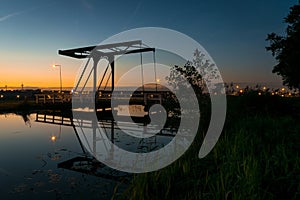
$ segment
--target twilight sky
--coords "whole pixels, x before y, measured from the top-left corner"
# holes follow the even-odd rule
[[[59,70],[51,68],[52,64],[57,63],[62,65],[63,81],[64,86],[73,86],[77,71],[83,61],[57,55],[57,50],[98,44],[103,40],[115,34],[129,29],[141,27],[161,27],[173,29],[189,36],[202,45],[209,53],[216,63],[226,82],[280,82],[280,77],[271,73],[275,61],[269,52],[265,52],[265,46],[269,44],[265,42],[266,35],[271,32],[283,34],[286,27],[282,20],[288,13],[291,6],[297,3],[297,0],[231,0],[227,1],[219,0],[209,1],[205,0],[192,0],[178,1],[174,0],[158,1],[134,0],[130,1],[72,0],[0,0],[0,88],[6,86],[19,86],[23,83],[26,86],[50,87],[59,85]]]

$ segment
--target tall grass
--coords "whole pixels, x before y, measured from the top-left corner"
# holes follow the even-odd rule
[[[243,97],[228,99],[228,115],[223,132],[217,144],[213,150],[208,156],[201,160],[197,157],[205,130],[199,130],[197,138],[188,150],[182,157],[166,168],[150,173],[135,175],[128,189],[124,193],[113,196],[116,199],[218,199],[300,199],[300,124],[299,115],[300,108],[294,105],[299,105],[299,100],[289,100],[285,99],[281,100],[265,99],[267,100],[255,99],[261,102],[258,107],[250,107],[246,104],[252,104],[253,98],[250,103]],[[286,109],[292,111],[284,113],[273,109],[277,107],[279,109]],[[202,122],[203,126],[207,125],[207,121]],[[289,101],[293,101],[290,106]],[[274,101],[276,105],[271,105]]]

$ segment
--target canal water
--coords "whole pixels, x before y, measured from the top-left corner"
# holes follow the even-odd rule
[[[78,157],[84,157],[81,147],[72,127],[41,123],[35,122],[35,114],[32,114],[24,121],[23,117],[15,114],[8,114],[4,115],[0,115],[0,183],[1,199],[100,199],[111,199],[114,192],[114,188],[118,185],[120,190],[124,190],[126,185],[120,185],[120,181],[99,177],[92,174],[82,173],[75,171],[58,167],[59,163]]]
[[[75,132],[73,127],[48,123],[36,122],[36,113],[28,115],[6,114],[0,114],[0,191],[1,199],[10,199],[14,200],[23,199],[111,199],[112,197],[122,193],[129,186],[132,174],[123,173],[112,169],[100,163],[85,153]],[[168,137],[161,136],[155,139],[155,144],[152,139],[145,140],[133,141],[124,134],[115,130],[115,143],[120,146],[136,152],[143,152],[163,147],[169,141]],[[151,142],[150,146],[144,142]]]

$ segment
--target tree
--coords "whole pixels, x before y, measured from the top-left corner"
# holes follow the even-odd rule
[[[202,77],[200,74],[190,61],[186,61],[188,62],[183,66],[178,66],[176,65],[171,68],[170,75],[166,78],[168,82],[168,84],[172,86],[175,90],[185,90],[183,89],[190,86],[194,89],[196,94],[202,94],[204,88]]]
[[[207,86],[211,86],[211,84],[214,84],[213,81],[219,78],[219,74],[217,73],[217,69],[215,65],[209,60],[205,59],[205,55],[196,48],[193,55],[194,56],[193,61],[187,61],[184,66],[178,66],[176,65],[171,68],[170,75],[166,79],[171,86],[175,89],[179,90],[183,90],[187,87],[192,87],[198,97],[202,95],[205,90],[207,90]],[[186,85],[187,82],[190,85]]]
[[[280,36],[274,33],[268,34],[266,40],[270,42],[270,46],[266,47],[266,50],[272,52],[272,54],[278,62],[278,64],[274,66],[272,72],[278,75],[282,76],[283,84],[287,86],[291,89],[294,88],[300,88],[300,2],[296,5],[292,6],[288,15],[283,21],[288,25],[286,29],[286,36]]]
[[[192,109],[196,103],[198,107],[200,102],[205,102],[202,100],[207,99],[207,95],[204,95],[205,91],[207,91],[207,85],[210,84],[210,80],[206,80],[211,76],[215,76],[216,69],[214,64],[209,60],[207,60],[205,54],[196,49],[193,53],[193,57],[192,61],[188,60],[187,59],[186,63],[182,66],[175,65],[170,68],[170,74],[165,78],[169,86],[171,86],[173,92],[176,92],[171,96],[167,100],[164,106],[166,108],[168,115],[170,115],[177,118],[181,118],[182,114],[182,109],[180,103],[184,102],[185,108],[185,112],[187,112],[187,107],[191,106]],[[191,88],[194,93],[198,101],[196,102],[194,101],[195,99],[191,97]]]

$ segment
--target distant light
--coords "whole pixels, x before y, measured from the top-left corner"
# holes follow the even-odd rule
[[[266,90],[266,87],[264,85],[263,90]]]
[[[258,95],[261,95],[261,92],[259,92]]]
[[[239,85],[236,85],[237,90],[239,87]]]
[[[62,65],[57,64],[53,64],[52,67],[55,68]]]
[[[290,96],[293,94],[289,93],[289,97]]]
[[[160,81],[160,79],[155,80],[159,83]]]
[[[20,98],[20,95],[15,96],[18,98]]]
[[[243,93],[243,90],[241,88],[239,92],[242,93]]]
[[[285,91],[285,88],[280,89],[283,91]]]
[[[56,136],[51,136],[51,141],[55,142],[56,140]]]
[[[281,96],[284,97],[283,93]]]
[[[272,92],[272,96],[273,95],[276,93]]]
[[[5,95],[1,95],[0,97],[3,98],[4,96]]]

